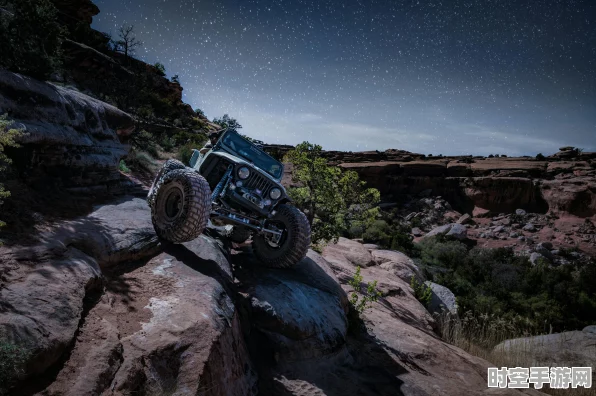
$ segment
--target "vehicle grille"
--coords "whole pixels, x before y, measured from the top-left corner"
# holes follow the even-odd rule
[[[275,187],[275,183],[274,183],[269,179],[261,175],[255,171],[251,171],[249,178],[244,182],[244,186],[248,189],[253,190],[257,189],[261,191],[261,197],[268,197],[269,191]]]

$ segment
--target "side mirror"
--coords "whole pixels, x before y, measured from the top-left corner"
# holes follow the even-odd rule
[[[200,154],[199,150],[193,148],[192,153],[189,163],[190,161],[189,166],[193,168],[194,168],[200,156]]]

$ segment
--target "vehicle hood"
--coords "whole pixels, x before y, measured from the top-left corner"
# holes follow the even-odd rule
[[[220,150],[210,152],[209,155],[216,155],[227,159],[236,164],[244,165],[257,171],[268,178],[273,181],[280,186],[285,193],[285,188],[281,184],[281,179],[277,179],[265,171],[242,158],[231,154],[225,151],[220,149]]]

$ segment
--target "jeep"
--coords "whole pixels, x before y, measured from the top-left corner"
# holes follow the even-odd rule
[[[167,160],[154,180],[147,198],[155,231],[159,237],[174,243],[183,243],[194,239],[202,233],[210,220],[214,224],[232,226],[227,235],[234,243],[243,243],[252,237],[252,246],[255,256],[266,266],[281,268],[291,267],[305,257],[310,243],[310,227],[306,216],[292,204],[281,182],[284,171],[284,166],[256,145],[241,136],[235,130],[225,130],[216,144],[205,155],[194,149],[188,166],[176,160]]]

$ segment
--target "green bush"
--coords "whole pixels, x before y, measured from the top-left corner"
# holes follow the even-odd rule
[[[6,170],[8,165],[12,164],[12,160],[5,154],[5,147],[19,147],[16,141],[22,134],[22,130],[10,129],[10,121],[8,121],[6,115],[2,115],[0,118],[0,175]],[[0,182],[0,205],[3,203],[2,199],[10,197],[10,192],[4,189],[4,185]],[[0,228],[6,224],[0,220]]]
[[[474,248],[468,251],[466,246],[456,241],[447,241],[439,237],[426,239],[419,244],[421,251],[419,263],[423,270],[430,268],[443,268],[439,271],[425,271],[431,280],[447,287],[457,296],[460,313],[470,312],[474,315],[493,315],[508,321],[523,324],[524,331],[528,331],[534,334],[550,330],[550,326],[556,331],[579,329],[592,323],[596,315],[596,284],[588,279],[596,279],[596,261],[582,264],[578,262],[568,265],[552,266],[545,261],[532,266],[526,256],[517,256],[511,248],[488,249]]]
[[[426,307],[428,307],[430,303],[432,296],[432,288],[424,283],[420,283],[416,280],[415,276],[411,276],[410,285],[414,292],[414,296]]]
[[[15,380],[22,374],[24,365],[28,356],[28,352],[24,349],[14,344],[1,340],[0,341],[0,395],[8,394],[6,393]]]
[[[127,166],[124,160],[120,160],[119,166],[119,170],[125,173],[130,173],[131,171]]]
[[[183,163],[188,166],[189,165],[193,150],[197,147],[192,143],[188,143],[180,147],[180,148],[177,155],[177,159],[181,161]]]
[[[155,69],[156,67],[157,72],[160,76],[164,76],[166,75],[166,71],[165,67],[162,63],[158,62],[154,64]]]
[[[408,226],[397,223],[389,224],[387,220],[376,220],[370,226],[366,228],[362,236],[365,243],[373,243],[377,244],[382,248],[400,251],[411,256],[418,256],[418,248],[413,242],[413,238],[410,234]]]
[[[541,153],[537,154],[535,158],[537,159],[535,160],[539,160],[541,161],[545,160],[545,156]]]
[[[0,13],[0,65],[12,71],[41,79],[45,79],[61,68],[63,59],[62,44],[66,31],[57,21],[57,10],[50,0],[3,0],[0,4],[6,6],[10,11],[6,10]]]
[[[350,302],[356,311],[360,314],[364,312],[372,303],[377,301],[381,294],[376,288],[377,284],[377,280],[366,284],[366,291],[362,293],[362,287],[363,279],[359,265],[352,279],[350,279],[349,284],[354,290],[350,297]],[[363,294],[360,297],[358,293]]]

